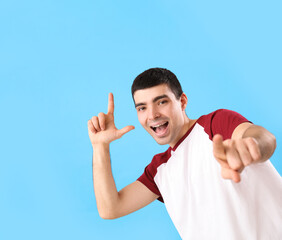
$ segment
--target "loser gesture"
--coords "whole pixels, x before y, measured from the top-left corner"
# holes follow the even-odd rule
[[[117,129],[114,122],[114,101],[113,94],[111,93],[109,94],[108,103],[108,110],[107,114],[103,113],[102,112],[97,115],[99,116],[93,116],[88,122],[88,132],[90,140],[93,146],[97,144],[108,144],[113,141],[120,138],[126,133],[134,129],[134,126],[127,126],[121,129]]]

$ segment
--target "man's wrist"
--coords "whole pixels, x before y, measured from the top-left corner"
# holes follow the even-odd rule
[[[97,150],[95,151],[100,150],[109,150],[109,143],[94,143],[96,144],[92,144],[92,145],[93,150]]]

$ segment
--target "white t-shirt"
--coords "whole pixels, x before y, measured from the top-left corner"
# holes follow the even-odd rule
[[[221,109],[207,115],[201,116],[196,122],[179,141],[174,148],[169,148],[166,152],[155,155],[151,163],[146,167],[144,173],[137,179],[153,192],[161,197],[157,199],[164,203],[171,218],[182,239],[188,239],[195,240],[200,239],[233,240],[282,240],[282,181],[279,174],[272,165],[269,160],[263,163],[255,164],[246,167],[242,173],[240,183],[235,183],[230,180],[226,180],[221,177],[221,167],[214,157],[212,139],[214,135],[218,133],[222,135],[224,140],[230,138],[235,128],[240,124],[249,120],[234,111]]]

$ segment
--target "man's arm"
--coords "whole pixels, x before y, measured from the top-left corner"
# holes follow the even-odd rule
[[[233,132],[231,139],[228,139],[224,141],[222,140],[222,136],[218,134],[214,136],[213,141],[214,156],[220,164],[222,168],[222,177],[226,179],[231,179],[235,182],[240,182],[240,174],[246,166],[255,163],[263,162],[270,158],[274,152],[276,145],[276,139],[273,134],[272,134],[263,127],[251,124],[251,123],[246,122],[237,126]]]
[[[88,121],[88,132],[93,148],[93,181],[98,211],[100,216],[105,219],[114,219],[126,215],[139,209],[147,205],[156,199],[159,196],[152,192],[140,182],[136,181],[127,186],[118,192],[114,180],[111,169],[109,146],[111,142],[122,137],[126,133],[135,128],[132,126],[128,126],[121,129],[120,130],[115,127],[114,120],[114,104],[113,95],[109,93],[108,114],[101,113],[97,116],[92,117],[92,119]]]

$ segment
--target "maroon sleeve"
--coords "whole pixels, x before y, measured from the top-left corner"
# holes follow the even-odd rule
[[[213,114],[211,121],[211,131],[213,136],[216,134],[220,134],[223,136],[223,140],[230,139],[235,128],[242,123],[247,122],[248,122],[252,123],[249,121],[244,117],[240,114],[234,111],[225,109],[220,109],[216,111]]]
[[[147,165],[144,171],[144,172],[137,180],[144,184],[148,189],[159,196],[158,200],[162,202],[164,202],[161,194],[154,180],[154,178],[157,172],[157,169],[160,165],[168,160],[170,156],[170,152],[168,149],[166,152],[159,154],[155,155],[153,159],[149,165]]]

